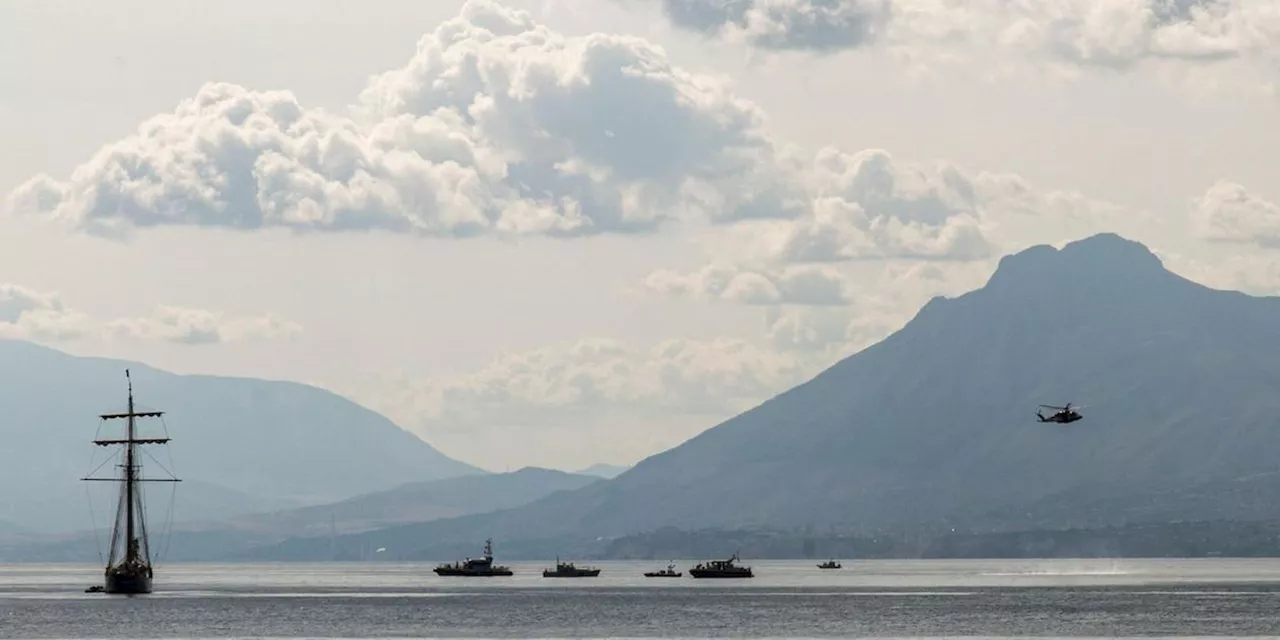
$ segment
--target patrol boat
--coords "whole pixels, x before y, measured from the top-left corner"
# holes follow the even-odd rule
[[[481,577],[506,576],[512,576],[513,572],[508,567],[493,564],[492,541],[487,539],[484,546],[484,558],[477,559],[467,558],[463,561],[449,564],[441,564],[433,570],[437,575],[446,576]]]
[[[598,568],[591,567],[577,568],[573,562],[563,563],[557,558],[555,570],[547,569],[543,570],[542,574],[544,578],[563,577],[596,577],[602,571]]]
[[[754,576],[751,568],[735,564],[739,559],[736,552],[729,560],[717,560],[701,563],[690,569],[691,576],[695,578],[750,578]]]

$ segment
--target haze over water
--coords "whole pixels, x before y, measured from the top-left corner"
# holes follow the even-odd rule
[[[676,562],[687,574],[682,579],[647,579],[639,575],[666,562],[601,562],[602,575],[594,579],[543,579],[539,572],[546,563],[509,563],[517,574],[511,578],[451,579],[435,577],[429,564],[369,563],[242,565],[221,564],[161,566],[154,595],[129,598],[82,593],[100,575],[98,567],[74,565],[7,565],[0,568],[0,636],[5,638],[482,637],[974,637],[1261,636],[1280,633],[1280,559],[1122,560],[915,561],[852,561],[839,571],[819,571],[813,562],[751,561],[758,577],[748,580],[694,580],[687,577],[688,562]]]

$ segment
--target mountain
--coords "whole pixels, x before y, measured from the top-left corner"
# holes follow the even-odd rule
[[[598,477],[566,473],[561,471],[529,467],[514,472],[464,476],[427,482],[410,483],[388,490],[361,495],[334,503],[248,515],[217,521],[211,519],[175,525],[164,546],[167,561],[217,561],[242,559],[256,547],[273,545],[291,536],[310,536],[322,541],[325,550],[332,554],[329,542],[335,533],[351,533],[406,523],[487,512],[522,505],[557,492],[577,489],[602,480]],[[90,562],[96,557],[94,533],[83,533],[57,537],[24,535],[16,530],[0,538],[0,562]],[[352,558],[366,557],[372,548],[364,547],[347,554]],[[5,534],[4,523],[0,522],[0,534]]]
[[[30,533],[23,528],[11,522],[3,520],[0,520],[0,540],[2,540],[9,536],[16,536]]]
[[[577,489],[598,481],[598,477],[568,473],[556,470],[528,467],[512,472],[465,476],[427,482],[410,483],[388,490],[355,496],[335,503],[251,515],[225,521],[189,525],[181,529],[235,530],[282,535],[329,535],[335,531],[344,533],[505,509],[523,505],[559,491]]]
[[[46,485],[33,490],[0,495],[0,503],[5,510],[6,518],[23,524],[24,528],[46,534],[85,531],[95,527],[109,526],[120,485],[104,482],[85,483],[75,481],[89,469],[82,467],[69,477],[48,479]],[[172,521],[178,523],[199,519],[226,519],[253,513],[298,507],[307,502],[298,499],[266,493],[251,493],[190,477],[180,472],[183,482],[176,485],[169,484],[146,487],[148,522],[158,526]],[[100,476],[110,472],[109,463],[93,475]],[[165,465],[169,467],[169,461],[157,454]],[[103,452],[97,452],[99,462],[104,458]],[[146,467],[143,473],[152,474],[151,467]],[[158,471],[153,475],[162,476],[164,472]],[[144,457],[144,465],[152,461]]]
[[[980,530],[1110,525],[1146,519],[1280,518],[1280,503],[1255,497],[1280,466],[1280,358],[1280,300],[1211,289],[1169,272],[1146,246],[1104,233],[1057,248],[1041,245],[1004,258],[984,287],[953,299],[934,298],[901,330],[800,385],[665,452],[650,457],[616,478],[506,511],[387,529],[352,538],[383,544],[432,544],[442,552],[486,536],[537,547],[547,540],[620,536],[665,527],[837,527],[857,530],[963,527]],[[1036,423],[1037,404],[1083,404],[1085,420],[1068,425]],[[311,543],[300,539],[275,548],[284,557],[304,557]]]
[[[22,341],[0,340],[0,403],[5,413],[0,425],[0,487],[0,517],[28,529],[51,531],[85,530],[112,513],[111,483],[78,483],[110,453],[90,444],[96,433],[118,433],[119,421],[98,425],[97,414],[122,410],[125,403],[124,369],[130,367],[138,406],[166,410],[164,425],[174,441],[167,447],[151,448],[155,459],[143,458],[148,472],[163,476],[162,463],[185,481],[176,487],[175,520],[214,516],[227,517],[253,511],[333,501],[402,484],[484,472],[449,458],[380,415],[328,391],[297,383],[200,375],[177,375],[135,363],[99,358],[78,357]],[[151,488],[156,497],[147,505],[153,520],[167,517],[169,487]],[[143,426],[151,433],[160,428],[153,419]],[[91,485],[92,502],[86,500],[86,484]],[[95,475],[112,472],[109,462]]]
[[[608,479],[616,477],[630,468],[630,467],[612,465],[600,463],[575,472],[579,474],[594,476]]]

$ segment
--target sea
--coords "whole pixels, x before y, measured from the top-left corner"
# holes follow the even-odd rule
[[[845,561],[841,570],[819,570],[815,561],[752,561],[756,578],[735,580],[691,579],[685,562],[678,562],[683,578],[644,578],[641,573],[663,568],[667,562],[599,562],[599,578],[542,578],[539,571],[552,563],[509,563],[516,575],[504,578],[444,578],[433,575],[429,563],[195,564],[157,565],[154,594],[130,597],[84,592],[85,587],[100,582],[101,568],[87,565],[0,565],[0,638],[749,638],[1270,637],[1280,634],[1280,559],[887,560]]]

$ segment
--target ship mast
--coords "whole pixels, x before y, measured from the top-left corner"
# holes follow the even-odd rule
[[[128,405],[126,458],[125,467],[125,484],[127,512],[126,517],[126,555],[125,562],[131,564],[136,562],[137,547],[134,543],[135,538],[134,529],[134,488],[137,477],[134,460],[135,448],[135,421],[134,404],[131,379],[128,369],[126,369],[126,377],[128,389]]]

